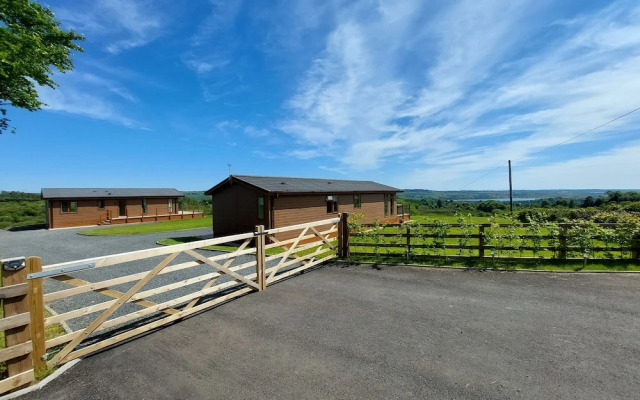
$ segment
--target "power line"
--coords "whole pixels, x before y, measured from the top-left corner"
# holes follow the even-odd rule
[[[463,190],[470,186],[476,182],[491,174],[497,170],[504,167],[503,165],[495,168],[485,174],[468,184],[461,188],[460,190]]]
[[[535,152],[519,159],[514,161],[518,161],[526,159],[556,147],[567,143],[575,139],[597,130],[605,126],[640,110],[640,107],[639,107],[617,117],[602,124],[563,141]],[[504,166],[502,165],[495,168],[476,179],[463,187],[459,190],[463,190],[480,180],[491,174]]]
[[[584,132],[577,135],[566,140],[543,149],[538,151],[516,160],[518,161],[529,158],[533,156],[551,149],[569,142],[577,138],[597,130],[609,124],[629,115],[640,110],[640,107],[635,109],[617,117],[596,127]]]

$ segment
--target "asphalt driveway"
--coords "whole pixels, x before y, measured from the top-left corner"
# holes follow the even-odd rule
[[[281,282],[260,293],[251,294],[161,330],[83,360],[40,391],[25,395],[20,399],[282,399],[359,399],[363,398],[470,399],[534,398],[539,399],[636,399],[640,390],[640,275],[570,274],[491,272],[475,272],[407,267],[378,267],[332,263],[323,268]]]

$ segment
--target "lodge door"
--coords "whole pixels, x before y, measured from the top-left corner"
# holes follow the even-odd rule
[[[126,216],[126,201],[124,200],[120,200],[119,202],[118,200],[119,212],[119,216]]]

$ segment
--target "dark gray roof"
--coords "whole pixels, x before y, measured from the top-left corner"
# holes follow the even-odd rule
[[[269,193],[280,193],[284,194],[291,193],[358,193],[387,192],[401,192],[401,189],[396,188],[371,181],[344,180],[332,179],[310,178],[278,177],[236,175],[232,175],[206,192],[206,194],[211,194],[224,186],[228,183],[235,181],[239,181]]]
[[[120,198],[143,197],[184,197],[184,194],[172,188],[44,188],[41,190],[42,198],[45,199],[64,198],[69,199],[92,198]]]

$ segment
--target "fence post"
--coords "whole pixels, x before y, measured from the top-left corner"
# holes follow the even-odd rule
[[[43,293],[43,278],[28,279],[28,290],[27,294],[30,317],[30,333],[32,344],[32,362],[36,378],[47,369],[46,363],[43,358],[46,351],[45,338],[44,308]],[[29,274],[37,273],[42,271],[42,262],[40,257],[30,257],[26,259],[26,268]]]
[[[411,252],[411,229],[410,225],[407,225],[406,228],[406,258],[409,259]]]
[[[639,259],[640,257],[639,251],[640,243],[640,235],[636,234],[632,237],[631,244],[632,248],[630,254],[630,258],[633,259]]]
[[[265,243],[264,226],[259,224],[256,228],[255,236],[256,252],[256,282],[260,288],[257,290],[261,291],[265,289]]]
[[[28,297],[25,293],[19,296],[3,299],[3,306],[4,318],[10,317],[19,314],[29,312]],[[32,361],[29,353],[6,361],[7,371],[8,378],[14,376],[32,369]],[[30,335],[29,324],[19,327],[6,330],[5,334],[6,348],[24,343],[30,341]],[[3,267],[1,273],[3,287],[22,284],[26,284],[27,280],[26,278],[29,270],[26,266],[18,270],[5,270]],[[18,389],[27,385],[23,385],[15,388]]]
[[[338,257],[343,258],[348,257],[350,253],[349,246],[349,235],[348,218],[350,214],[348,212],[340,213],[340,220],[338,224]]]
[[[479,236],[478,241],[478,257],[480,258],[484,258],[484,254],[485,250],[484,246],[485,244],[485,227],[483,224],[479,224],[478,227],[478,232]]]
[[[565,224],[561,224],[560,227],[558,242],[559,243],[558,258],[561,259],[566,259],[567,257],[567,225]]]

